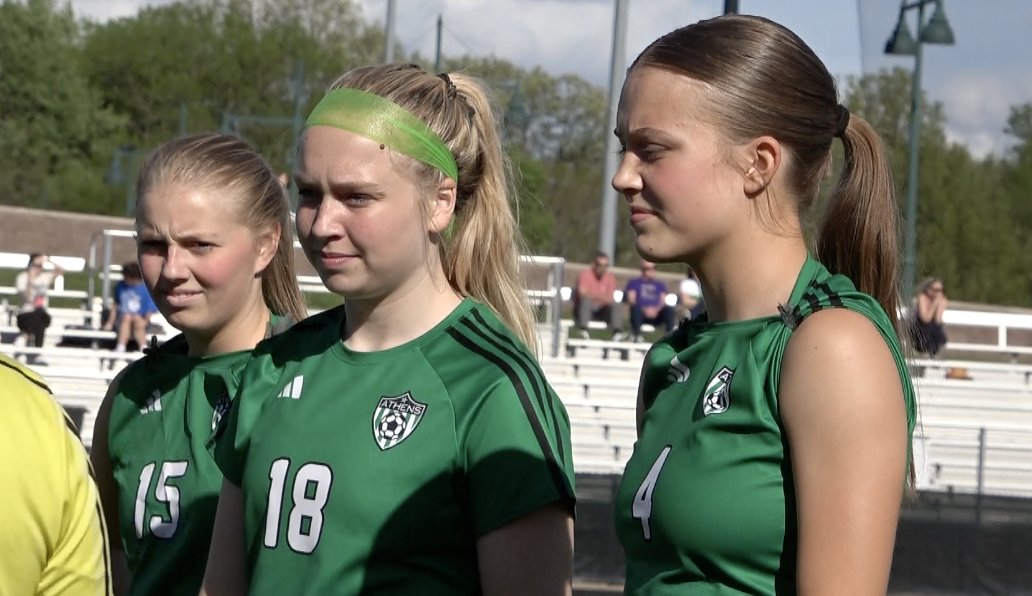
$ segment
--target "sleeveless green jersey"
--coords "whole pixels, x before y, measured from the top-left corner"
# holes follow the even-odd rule
[[[568,415],[532,356],[488,308],[467,298],[443,321],[418,339],[385,351],[356,353],[342,343],[343,306],[311,317],[284,334],[258,345],[241,381],[241,389],[224,430],[236,440],[220,440],[216,457],[227,479],[243,488],[248,581],[251,594],[377,594],[435,596],[481,593],[475,546],[477,538],[551,502],[574,503],[573,476]]]
[[[131,594],[179,594],[197,596],[203,578],[222,478],[213,456],[213,429],[228,410],[250,350],[207,357],[188,357],[186,340],[180,334],[132,364],[122,376],[111,408],[108,439],[112,471],[119,490],[118,509],[122,541],[132,576]]]
[[[793,329],[810,313],[825,308],[847,308],[865,316],[877,326],[894,357],[903,387],[909,435],[914,429],[915,405],[913,388],[897,336],[886,314],[874,299],[857,291],[848,277],[830,274],[819,262],[807,258],[787,305],[780,307],[782,315],[731,322],[687,322],[651,349],[644,363],[641,388],[644,408],[643,427],[622,479],[616,501],[617,532],[627,559],[625,593],[630,595],[715,594],[795,594],[797,524],[792,471],[787,440],[779,414],[778,393],[782,356]]]

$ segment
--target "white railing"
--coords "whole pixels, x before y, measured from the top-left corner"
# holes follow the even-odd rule
[[[1032,345],[1016,345],[1010,341],[1009,330],[1032,330],[1032,314],[1003,312],[997,312],[961,309],[947,309],[943,315],[943,320],[946,325],[957,327],[989,328],[995,330],[996,341],[989,343],[959,342],[947,342],[946,350],[976,352],[992,352],[1009,354],[1013,360],[1019,355],[1027,355],[1032,354]]]

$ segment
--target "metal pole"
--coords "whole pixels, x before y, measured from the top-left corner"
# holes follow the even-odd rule
[[[185,136],[187,133],[187,106],[185,101],[180,101],[179,118],[179,136]]]
[[[562,296],[561,292],[564,281],[564,274],[565,260],[559,259],[552,264],[552,268],[550,289],[554,291],[551,308],[552,344],[551,348],[553,357],[558,357],[560,352],[562,307]]]
[[[985,458],[987,435],[987,431],[985,427],[981,427],[979,431],[978,440],[978,456],[976,506],[976,518],[979,524],[981,520],[982,498],[984,487],[984,480]]]
[[[903,297],[907,304],[913,296],[916,286],[916,261],[917,211],[919,176],[920,130],[921,118],[921,88],[922,52],[921,30],[923,26],[924,2],[919,2],[918,7],[918,22],[916,40],[915,63],[912,82],[911,110],[907,187],[905,211],[903,281]]]
[[[384,63],[390,63],[394,61],[394,38],[395,16],[395,0],[387,0],[387,9],[385,29],[384,54]]]
[[[739,4],[738,0],[725,0],[724,5],[724,14],[737,14],[739,10],[738,6]]]
[[[617,142],[612,132],[616,127],[619,98],[625,74],[625,47],[627,12],[628,0],[615,0],[613,39],[609,85],[609,100],[605,140],[605,158],[602,183],[598,249],[607,253],[615,263],[616,230],[617,226],[616,217],[618,197],[611,182],[618,168]]]
[[[112,251],[111,236],[105,233],[103,236],[103,266],[102,303],[102,309],[108,305],[111,294],[110,281],[108,275],[112,259]]]
[[[296,166],[297,150],[302,124],[304,97],[303,89],[304,83],[304,64],[303,60],[299,59],[296,66],[294,85],[294,99],[293,112],[291,121],[292,125],[292,135],[291,148],[289,153],[287,162],[290,170],[289,175],[293,175]],[[296,204],[295,197],[291,196],[292,202],[292,209]]]
[[[443,15],[439,14],[437,19],[436,32],[435,60],[434,73],[441,73],[442,43]]]

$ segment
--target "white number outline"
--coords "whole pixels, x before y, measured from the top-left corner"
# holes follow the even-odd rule
[[[160,539],[171,539],[177,530],[181,509],[180,505],[181,495],[179,487],[169,483],[169,480],[185,476],[189,466],[188,460],[162,461],[153,495],[158,502],[166,504],[168,511],[168,520],[162,515],[154,515],[150,517],[148,525],[151,534]],[[143,539],[147,505],[146,501],[157,462],[150,462],[141,469],[135,503],[134,518],[134,528],[137,539]]]
[[[663,448],[636,492],[631,508],[631,517],[641,520],[644,541],[651,541],[651,531],[650,520],[652,512],[652,497],[660,474],[664,466],[672,447],[668,445]]]
[[[332,469],[325,464],[310,462],[301,466],[294,475],[291,491],[292,503],[287,525],[287,543],[291,550],[300,554],[312,554],[320,542],[323,525],[323,512],[332,489]],[[290,465],[289,458],[280,458],[272,462],[269,474],[270,482],[265,530],[263,545],[268,548],[276,548],[278,542],[284,492]],[[307,497],[306,492],[310,482],[315,484],[315,495],[311,498]],[[307,533],[302,530],[305,518],[310,520]]]

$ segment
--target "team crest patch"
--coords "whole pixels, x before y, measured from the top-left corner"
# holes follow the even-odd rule
[[[214,406],[211,425],[212,432],[216,430],[227,413],[229,412],[232,402],[227,394],[224,394],[219,397]]]
[[[372,419],[372,429],[374,439],[381,450],[387,450],[399,444],[412,434],[420,422],[427,408],[427,404],[421,403],[413,399],[409,392],[394,397],[382,396],[374,412]]]
[[[729,406],[729,388],[734,374],[733,370],[723,366],[714,376],[708,384],[703,395],[703,414],[706,416],[713,414],[719,414],[725,412]]]

